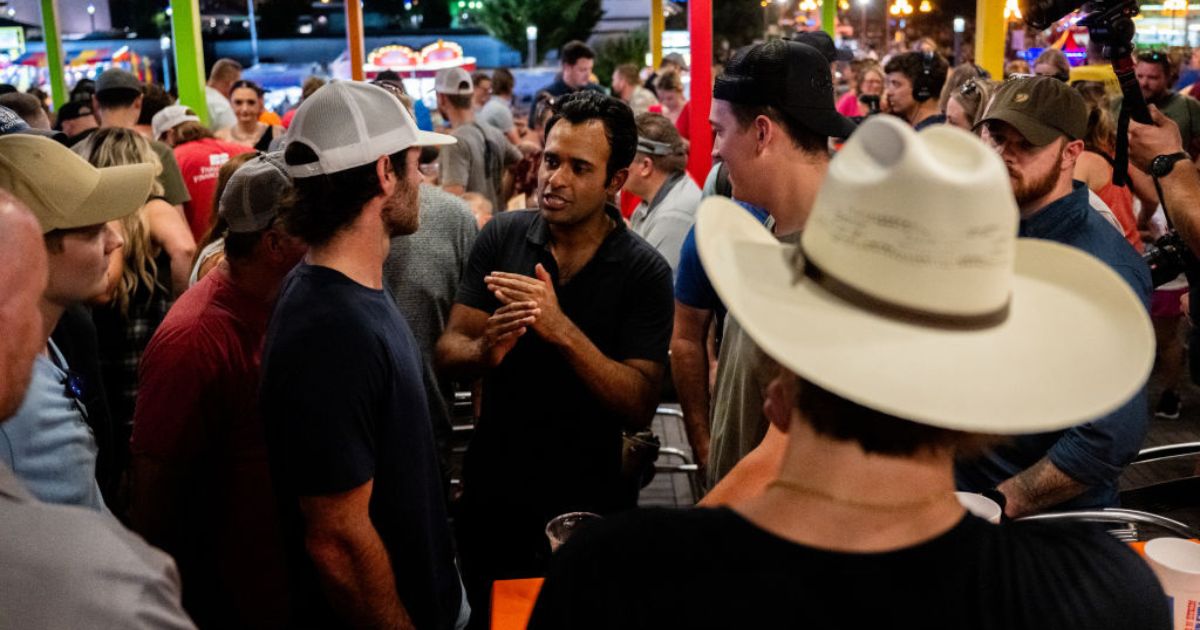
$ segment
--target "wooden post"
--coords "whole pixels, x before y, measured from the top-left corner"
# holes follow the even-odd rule
[[[361,0],[346,0],[345,4],[347,23],[347,40],[349,51],[351,70],[351,78],[356,81],[363,81],[365,77],[364,69],[365,55],[363,17]]]

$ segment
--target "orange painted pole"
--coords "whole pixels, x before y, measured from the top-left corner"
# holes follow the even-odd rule
[[[345,4],[347,28],[347,40],[349,51],[351,70],[351,78],[356,81],[363,81],[365,77],[364,69],[365,52],[362,4],[361,0],[347,0]]]

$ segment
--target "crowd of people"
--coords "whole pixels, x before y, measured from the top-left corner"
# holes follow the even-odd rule
[[[545,575],[530,628],[851,626],[898,618],[931,628],[1168,628],[1168,601],[1148,565],[1103,530],[1013,521],[1046,511],[1117,506],[1118,479],[1142,445],[1152,416],[1179,417],[1188,285],[1180,269],[1165,275],[1146,262],[1168,216],[1181,241],[1200,245],[1199,101],[1171,87],[1178,68],[1159,52],[1138,57],[1137,75],[1153,124],[1129,123],[1127,180],[1116,157],[1121,103],[1103,84],[1072,82],[1066,59],[1047,50],[1029,74],[994,79],[973,63],[953,67],[932,48],[855,61],[820,32],[738,50],[712,85],[713,169],[689,174],[690,105],[683,97],[684,60],[669,55],[656,70],[616,66],[610,93],[595,82],[593,49],[573,41],[560,50],[561,72],[526,111],[516,109],[512,72],[439,71],[433,111],[388,72],[368,82],[306,80],[300,105],[280,118],[264,110],[264,92],[230,59],[213,65],[206,92],[208,120],[121,69],[107,70],[56,112],[0,94],[0,524],[0,625],[16,627],[286,627],[489,628],[494,582]],[[628,448],[666,400],[677,402],[707,493],[693,511],[636,511],[642,481]],[[580,511],[603,515],[553,553],[544,530],[556,515]],[[981,493],[1002,507],[999,527],[966,513],[954,491]],[[469,391],[473,430],[458,472],[454,406]],[[1153,405],[1146,395],[1152,369],[1167,389]]]

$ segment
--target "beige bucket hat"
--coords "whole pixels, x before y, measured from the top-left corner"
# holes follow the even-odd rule
[[[1005,168],[997,154],[968,132],[942,125],[918,134],[899,121],[877,115],[862,125],[832,162],[798,247],[780,243],[752,217],[725,198],[709,198],[700,207],[696,229],[698,251],[715,289],[746,332],[772,357],[794,373],[844,398],[879,411],[933,426],[980,433],[1015,434],[1055,430],[1100,417],[1129,400],[1145,384],[1154,360],[1155,338],[1145,307],[1124,280],[1102,262],[1080,250],[1049,241],[1017,238],[1018,213]]]

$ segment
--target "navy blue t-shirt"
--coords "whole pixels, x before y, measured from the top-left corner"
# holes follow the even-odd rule
[[[417,346],[408,326],[385,291],[366,288],[331,268],[300,264],[285,281],[270,324],[264,348],[261,402],[266,427],[272,471],[288,548],[292,624],[308,627],[341,627],[347,622],[337,618],[320,586],[316,570],[305,550],[298,497],[339,494],[374,480],[369,509],[371,521],[388,551],[400,599],[418,628],[452,628],[458,616],[461,598]]]

